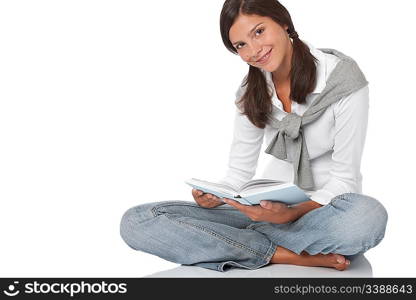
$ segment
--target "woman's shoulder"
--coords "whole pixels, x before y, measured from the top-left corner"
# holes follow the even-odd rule
[[[318,48],[311,44],[311,43],[304,41],[304,42],[309,48],[311,53],[316,59],[317,72],[325,78],[325,80],[329,78],[330,75],[335,68],[336,66],[341,60],[339,57],[334,54],[324,50],[326,49],[324,48]]]
[[[338,50],[330,48],[317,48],[309,43],[305,42],[310,49],[311,54],[314,55],[317,60],[317,88],[314,90],[321,93],[330,80],[340,83],[346,81],[352,81],[362,83],[361,88],[368,84],[362,71],[354,59]],[[342,62],[339,69],[336,67]],[[338,70],[336,74],[333,72],[337,69]]]
[[[326,63],[325,65],[326,69],[326,77],[328,78],[329,76],[335,68],[336,66],[341,60],[340,58],[332,54],[322,52],[325,57]]]

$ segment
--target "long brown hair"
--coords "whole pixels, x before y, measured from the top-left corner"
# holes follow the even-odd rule
[[[312,92],[316,84],[316,72],[315,57],[311,54],[308,46],[300,40],[293,25],[291,17],[287,9],[276,0],[226,0],[221,11],[220,22],[220,29],[223,42],[226,48],[234,54],[238,53],[229,39],[229,31],[239,14],[251,15],[253,14],[265,17],[269,17],[281,26],[288,26],[287,32],[293,38],[293,51],[290,75],[291,82],[290,99],[300,104],[305,103],[307,95]],[[262,71],[258,68],[250,65],[248,73],[243,82],[243,86],[247,86],[244,94],[237,103],[243,108],[242,111],[254,125],[260,128],[264,128],[268,121],[269,115],[272,110],[272,96],[267,86],[266,79]]]

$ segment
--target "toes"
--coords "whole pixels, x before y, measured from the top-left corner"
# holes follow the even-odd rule
[[[332,254],[334,255],[333,258],[335,262],[334,265],[335,269],[340,270],[340,271],[344,270],[348,268],[350,264],[350,261],[343,256],[338,254]]]
[[[342,264],[346,263],[346,260],[344,256],[338,254],[334,254],[335,260],[336,258],[336,263],[338,264]]]
[[[350,264],[350,261],[346,259],[345,258],[344,263],[335,265],[335,268],[340,271],[342,271],[348,268]]]

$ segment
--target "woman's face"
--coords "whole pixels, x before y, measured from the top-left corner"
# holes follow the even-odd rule
[[[230,29],[229,34],[229,38],[231,42],[241,58],[248,64],[266,71],[271,72],[278,70],[285,60],[290,59],[289,55],[291,50],[291,42],[287,32],[287,26],[282,27],[270,18],[256,15],[246,15],[240,14]]]

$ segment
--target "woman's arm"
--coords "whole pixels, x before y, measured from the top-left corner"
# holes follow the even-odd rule
[[[268,201],[262,200],[259,205],[250,206],[241,204],[238,202],[231,199],[223,199],[224,202],[234,207],[239,210],[250,218],[251,220],[261,222],[268,222],[278,224],[283,224],[295,221],[310,211],[317,208],[321,207],[322,205],[313,201],[307,201],[299,204],[295,206],[290,207],[285,204],[280,202]]]
[[[291,207],[292,208],[291,219],[290,221],[294,221],[298,219],[310,211],[323,206],[323,205],[320,204],[314,201],[310,200]]]

